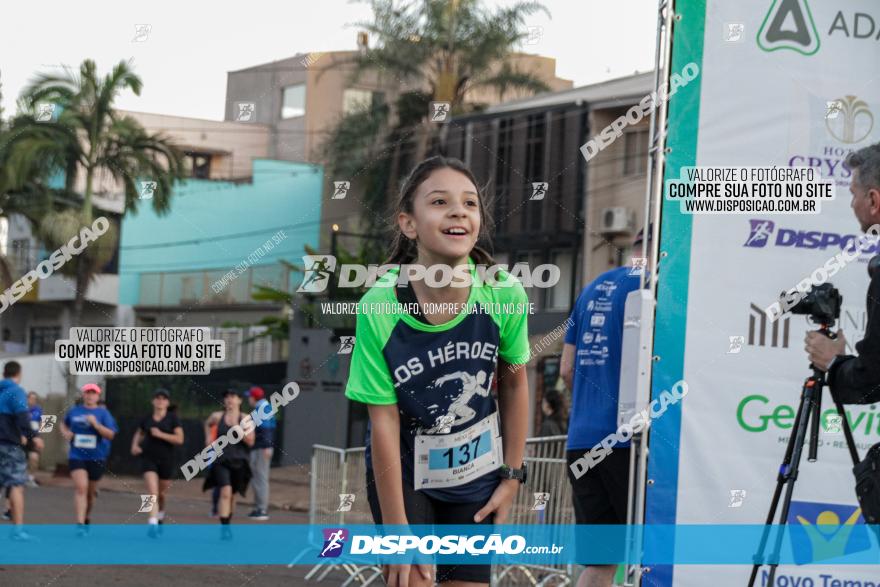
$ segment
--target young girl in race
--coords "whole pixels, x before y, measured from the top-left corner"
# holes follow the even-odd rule
[[[227,540],[232,538],[230,523],[235,508],[235,493],[246,494],[251,475],[249,464],[249,448],[255,443],[254,427],[252,423],[247,431],[245,426],[233,433],[238,442],[231,442],[223,448],[223,452],[213,463],[203,485],[203,490],[220,487],[220,496],[218,504],[218,512],[221,525],[221,538]],[[240,410],[242,399],[237,391],[230,389],[223,394],[224,410],[213,413],[205,422],[206,429],[217,425],[217,437],[226,435],[240,424],[244,416]],[[206,438],[206,445],[210,445],[211,440]]]
[[[141,468],[148,495],[157,495],[157,501],[149,513],[149,537],[156,537],[159,532],[159,525],[164,522],[166,493],[171,484],[175,468],[174,447],[184,444],[184,435],[182,426],[175,412],[170,405],[170,396],[167,390],[160,388],[155,391],[152,403],[153,409],[151,414],[143,418],[132,440],[131,455],[141,457]]]
[[[69,470],[74,483],[74,500],[76,521],[78,525],[77,535],[81,538],[89,534],[89,519],[100,481],[106,468],[106,461],[109,455],[111,442],[118,430],[115,420],[107,409],[98,405],[101,389],[97,384],[89,383],[81,387],[82,397],[82,404],[74,407],[66,413],[61,426],[62,435],[70,443],[69,454]]]
[[[528,421],[528,388],[525,370],[508,367],[528,362],[527,296],[520,282],[503,271],[482,283],[477,277],[475,265],[493,266],[492,258],[476,244],[479,238],[488,241],[488,208],[469,169],[460,161],[434,156],[417,165],[402,186],[396,209],[396,231],[388,264],[409,264],[428,268],[425,277],[411,280],[409,287],[395,287],[400,274],[419,276],[403,267],[389,271],[362,297],[346,397],[367,404],[370,422],[367,443],[367,496],[375,523],[396,525],[504,523],[519,486],[525,479],[523,457]],[[435,581],[454,587],[489,585],[490,565],[438,565]],[[430,565],[393,564],[382,567],[389,587],[433,586],[434,572]],[[519,303],[520,312],[508,312],[498,305]],[[498,379],[498,406],[492,392],[494,378]],[[440,281],[440,275],[448,275],[457,267],[449,282]]]

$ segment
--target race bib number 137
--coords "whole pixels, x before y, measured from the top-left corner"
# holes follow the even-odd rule
[[[415,489],[456,487],[465,484],[486,474],[497,470],[503,463],[502,449],[497,416],[497,412],[464,430],[453,434],[439,435],[417,435],[415,441]]]

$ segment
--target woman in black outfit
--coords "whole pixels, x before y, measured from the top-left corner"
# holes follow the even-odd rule
[[[170,393],[162,388],[156,390],[152,401],[153,409],[152,414],[143,418],[132,440],[131,455],[141,456],[141,468],[148,494],[157,496],[157,502],[149,512],[149,536],[156,537],[158,533],[158,525],[163,523],[165,515],[165,504],[166,494],[171,484],[175,467],[174,447],[184,444],[184,435],[182,427],[173,407],[170,406]]]
[[[240,410],[242,399],[238,392],[230,389],[225,392],[223,398],[225,410],[213,413],[205,422],[206,429],[217,424],[217,439],[227,434],[230,442],[223,448],[223,452],[213,463],[203,485],[203,491],[220,486],[220,498],[218,504],[218,513],[223,531],[221,535],[223,539],[231,539],[230,521],[234,511],[235,493],[245,495],[251,476],[248,449],[255,443],[254,426],[252,420],[249,425],[239,426],[244,417]],[[206,446],[212,443],[211,439],[207,439]]]

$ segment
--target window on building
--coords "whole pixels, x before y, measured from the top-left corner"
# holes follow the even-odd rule
[[[272,361],[272,339],[268,336],[260,336],[259,338],[255,338],[248,343],[248,363],[252,364],[267,363]],[[264,334],[269,328],[265,326],[250,326],[248,332],[249,338]]]
[[[571,251],[555,251],[551,253],[551,264],[555,265],[559,269],[560,275],[559,281],[552,287],[547,290],[548,294],[547,305],[547,310],[568,311],[571,306],[572,269],[573,255]]]
[[[527,116],[527,125],[525,173],[529,183],[526,187],[524,196],[527,201],[533,194],[533,182],[546,182],[544,167],[545,137],[546,132],[545,113]],[[539,231],[542,225],[544,205],[524,207],[522,229],[529,231]]]
[[[208,153],[192,152],[186,152],[185,166],[190,177],[200,179],[210,179],[210,175],[212,155]]]
[[[13,239],[11,243],[11,260],[14,268],[18,275],[23,275],[33,268],[34,263],[32,262],[33,252],[30,245],[30,239]]]
[[[646,157],[648,153],[648,130],[637,130],[628,132],[624,134],[624,147],[625,151],[623,176],[644,174],[646,166]]]
[[[305,97],[306,88],[305,84],[297,84],[283,88],[282,105],[281,118],[286,119],[305,115]]]
[[[60,327],[56,326],[51,326],[47,327],[30,327],[30,335],[29,354],[42,354],[54,352],[55,346],[55,341],[60,338]]]
[[[242,364],[242,351],[243,329],[239,327],[231,327],[227,328],[217,327],[214,337],[225,341],[225,357],[224,361],[215,364],[223,367],[234,366]]]
[[[373,109],[381,105],[384,100],[384,93],[376,91],[367,90],[352,88],[344,89],[343,96],[343,113],[347,115],[357,111]]]
[[[496,232],[502,233],[507,223],[507,218],[509,207],[511,167],[510,163],[513,147],[513,119],[503,119],[499,121],[498,130],[497,153],[495,175],[495,202],[494,217]]]
[[[543,263],[543,257],[544,253],[540,251],[534,251],[532,252],[519,252],[516,256],[516,261],[510,268],[511,272],[522,276],[533,273],[536,267]],[[525,287],[529,302],[534,304],[534,309],[538,310],[542,308],[542,298],[541,294],[542,288],[532,287]],[[516,270],[518,264],[522,264],[525,266]]]

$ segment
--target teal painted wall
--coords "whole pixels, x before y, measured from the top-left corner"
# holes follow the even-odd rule
[[[243,261],[281,229],[287,237],[253,265],[278,267],[277,260],[281,258],[301,265],[305,245],[318,248],[323,177],[323,167],[314,165],[271,160],[255,160],[253,166],[253,183],[237,185],[223,181],[189,180],[176,186],[169,213],[160,217],[147,205],[141,206],[137,214],[127,213],[122,224],[120,250],[120,305],[133,305],[152,303],[140,298],[140,284],[143,274],[214,269],[219,277]],[[164,245],[149,248],[144,245]]]

